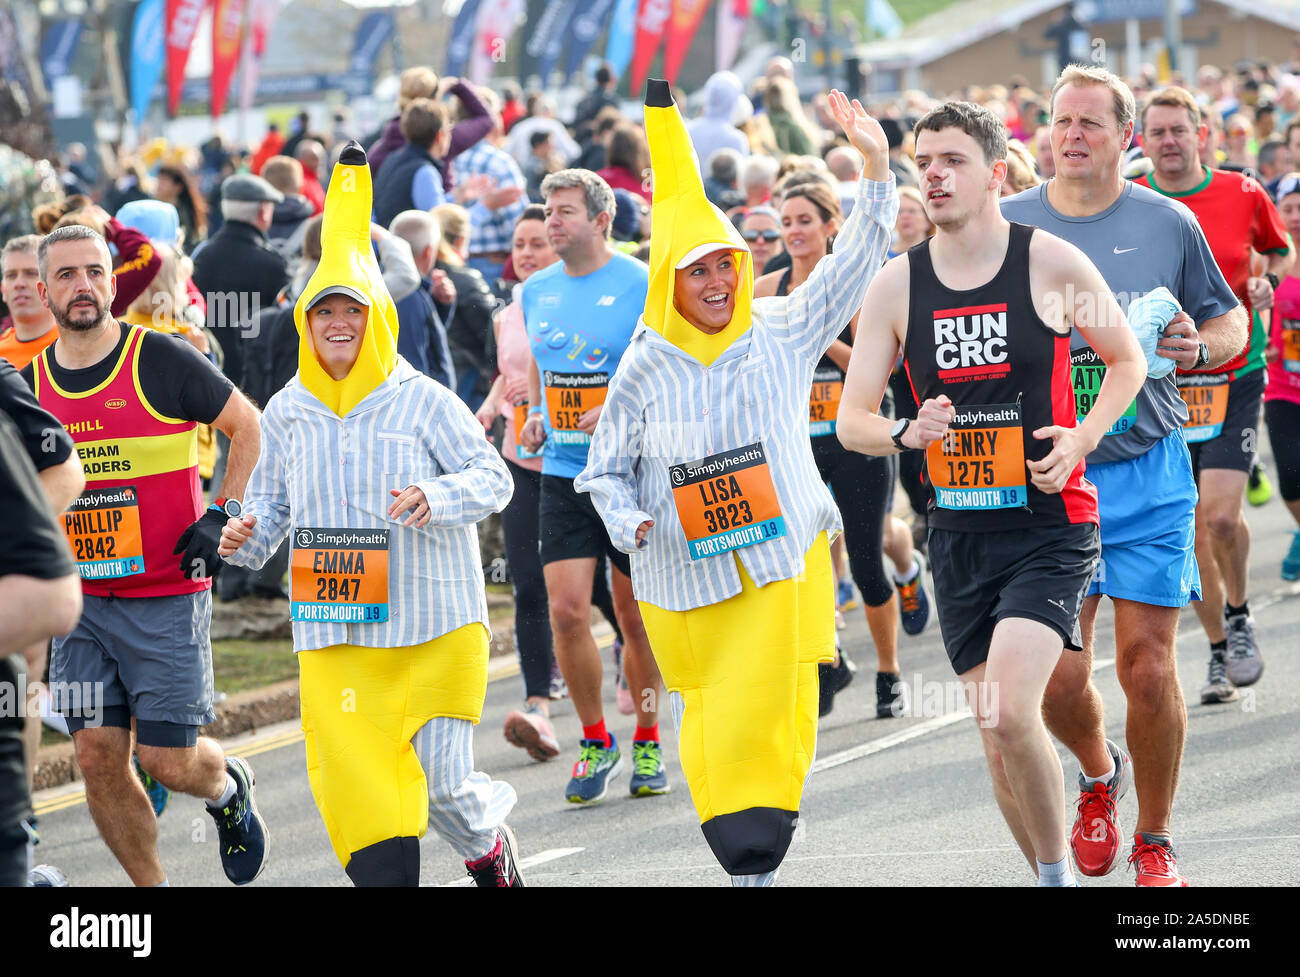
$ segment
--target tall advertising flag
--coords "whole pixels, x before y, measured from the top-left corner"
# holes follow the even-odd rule
[[[504,62],[509,43],[525,12],[524,0],[484,0],[477,19],[476,33],[468,71],[469,78],[474,83],[480,85],[486,84],[493,72],[495,65]]]
[[[538,62],[538,72],[543,88],[547,87],[550,75],[560,58],[562,50],[568,36],[571,23],[578,6],[578,0],[561,0],[554,19],[546,37],[546,41]]]
[[[636,29],[636,21],[639,8],[639,0],[616,0],[606,43],[605,59],[621,78],[631,60]]]
[[[248,0],[214,0],[212,32],[212,69],[210,81],[211,116],[216,120],[223,112],[230,83],[240,56],[243,38],[244,18]]]
[[[459,77],[464,74],[465,67],[470,57],[475,36],[477,19],[482,0],[464,0],[457,13],[452,28],[447,51],[446,76]]]
[[[164,34],[165,16],[165,0],[142,0],[135,10],[132,27],[130,52],[131,56],[129,79],[130,99],[137,125],[143,120],[166,61],[166,54]]]
[[[641,90],[651,64],[660,47],[672,13],[673,0],[642,0],[636,24],[636,36],[628,89],[634,94]]]
[[[64,18],[49,22],[45,29],[40,52],[40,63],[47,87],[51,87],[54,81],[69,74],[76,51],[83,29],[83,22],[77,18]]]
[[[689,50],[700,23],[712,0],[674,0],[667,33],[664,64],[664,76],[671,86],[675,84],[679,70]]]
[[[174,116],[181,97],[186,65],[192,43],[203,11],[210,0],[166,0],[166,19],[165,26],[167,85],[168,93],[167,104],[169,116]]]
[[[751,13],[749,0],[720,0],[715,35],[715,50],[716,60],[715,71],[729,70],[735,62],[745,27]]]
[[[565,83],[576,73],[613,12],[615,0],[591,0],[591,2],[580,6],[570,24],[570,36],[565,63]]]
[[[241,111],[247,111],[251,106],[256,92],[258,76],[272,26],[285,0],[250,0],[248,15],[248,27],[246,31],[241,59],[239,104]]]

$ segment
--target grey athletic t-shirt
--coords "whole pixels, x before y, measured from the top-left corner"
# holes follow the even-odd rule
[[[1001,200],[1002,215],[1009,220],[1037,226],[1079,247],[1097,266],[1123,309],[1135,298],[1164,285],[1198,325],[1231,310],[1239,303],[1219,269],[1194,214],[1180,202],[1128,181],[1118,200],[1107,209],[1089,217],[1066,217],[1048,204],[1046,183]],[[1089,465],[1137,458],[1187,420],[1188,413],[1171,374],[1161,379],[1147,379],[1135,401],[1087,458]],[[1076,331],[1072,334],[1075,392],[1097,390],[1104,365]],[[1081,300],[1066,296],[1067,307]]]

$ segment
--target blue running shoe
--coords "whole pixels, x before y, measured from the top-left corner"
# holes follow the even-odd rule
[[[1300,531],[1293,531],[1291,544],[1288,552],[1281,565],[1281,579],[1288,581],[1294,581],[1300,578]]]
[[[852,582],[846,577],[840,579],[837,585],[837,608],[842,611],[851,608],[854,604],[854,591]]]
[[[156,817],[160,817],[167,806],[172,792],[162,784],[150,776],[141,766],[137,755],[133,754],[133,761],[136,773],[145,789]]]
[[[235,757],[227,757],[225,762],[226,770],[235,780],[236,792],[224,809],[208,808],[217,825],[223,869],[229,880],[237,885],[247,884],[255,880],[264,869],[269,851],[269,835],[256,807],[253,790],[256,781],[252,770],[245,760]]]
[[[662,748],[660,743],[653,741],[634,741],[633,773],[630,779],[629,790],[632,797],[654,796],[668,793],[672,790],[667,781],[665,768],[662,761]]]
[[[608,781],[622,771],[621,755],[612,733],[608,749],[601,740],[580,740],[581,749],[579,758],[574,767],[572,777],[565,791],[567,801],[582,804],[596,804],[605,798]]]
[[[914,557],[917,570],[916,575],[907,583],[901,583],[895,580],[895,586],[899,593],[901,622],[904,631],[910,635],[918,635],[924,631],[929,621],[930,613],[930,603],[925,589],[923,576],[924,570],[919,553]]]

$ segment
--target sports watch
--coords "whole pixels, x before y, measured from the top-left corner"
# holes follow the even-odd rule
[[[1275,291],[1278,289],[1280,282],[1279,277],[1275,274],[1271,272],[1266,272],[1263,276],[1270,284]]]
[[[910,418],[900,418],[894,425],[891,431],[891,437],[894,444],[900,451],[912,450],[901,441],[902,437],[910,425]]]
[[[242,504],[239,500],[227,498],[217,498],[209,509],[223,511],[229,518],[239,518],[242,513]]]
[[[1210,359],[1210,354],[1208,346],[1203,342],[1199,343],[1197,360],[1194,368],[1201,368],[1209,365]]]

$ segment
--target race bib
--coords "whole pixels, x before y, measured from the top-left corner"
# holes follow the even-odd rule
[[[521,433],[528,416],[529,407],[527,403],[514,405],[512,423],[517,457],[521,459],[538,458],[540,454],[529,451],[522,445]]]
[[[936,504],[942,508],[958,510],[1015,508],[1028,505],[1021,408],[1019,404],[956,407],[956,415],[944,437],[927,448],[928,470],[935,489]]]
[[[836,421],[844,383],[844,375],[838,368],[822,368],[816,369],[810,395],[810,436],[815,437],[834,435],[836,428]]]
[[[674,500],[692,559],[700,559],[785,536],[786,528],[762,443],[754,444],[708,456],[698,461],[669,467]]]
[[[1177,378],[1179,393],[1188,408],[1189,419],[1184,425],[1184,437],[1189,444],[1211,440],[1221,435],[1226,415],[1229,392],[1229,382],[1224,375],[1185,375]]]
[[[81,578],[95,580],[126,577],[144,573],[143,544],[137,494],[133,485],[115,488],[86,490],[72,502],[63,516],[64,526]]]
[[[566,445],[588,445],[591,440],[591,435],[578,430],[579,419],[588,411],[604,403],[609,381],[609,373],[564,374],[547,370],[543,375],[548,413],[551,429],[550,437],[556,443]]]
[[[1300,373],[1300,320],[1282,320],[1282,358],[1284,370],[1289,373]]]
[[[1091,411],[1101,387],[1106,371],[1104,360],[1089,347],[1084,346],[1071,351],[1072,379],[1076,405],[1077,422],[1081,424]],[[1136,397],[1106,433],[1107,436],[1127,432],[1137,421],[1137,402]]]
[[[388,586],[389,558],[389,530],[366,530],[299,528],[294,531],[291,570],[290,620],[303,622],[364,623],[383,622],[389,619]]]

